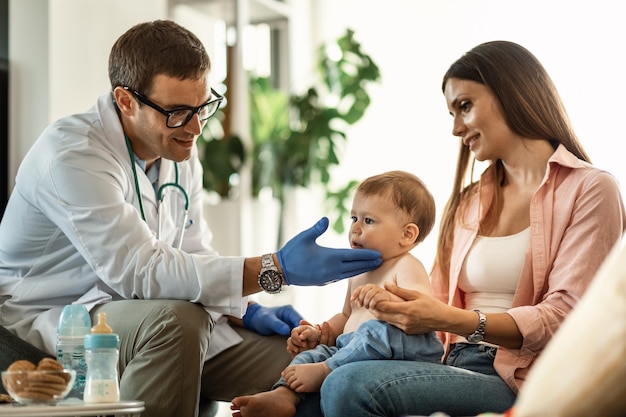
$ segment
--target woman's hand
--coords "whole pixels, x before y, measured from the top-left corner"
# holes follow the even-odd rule
[[[356,301],[359,305],[366,306],[377,319],[385,321],[399,328],[408,334],[420,334],[435,331],[445,331],[447,314],[451,308],[430,295],[415,291],[402,288],[390,283],[385,283],[385,289],[380,292],[369,288],[365,292],[361,291],[356,295]],[[367,307],[373,303],[374,307]]]
[[[473,311],[450,306],[428,294],[402,288],[390,283],[385,283],[385,290],[401,299],[401,301],[377,301],[375,308],[368,310],[378,319],[387,322],[399,328],[408,334],[421,334],[433,331],[453,333],[465,337],[474,332],[478,324],[477,314]],[[518,349],[522,346],[523,338],[513,318],[508,313],[490,313],[488,317],[488,323],[485,335],[485,340],[498,345],[514,349]]]

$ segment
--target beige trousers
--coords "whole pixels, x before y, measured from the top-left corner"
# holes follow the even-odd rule
[[[281,336],[262,336],[242,328],[235,328],[244,339],[242,343],[205,362],[204,360],[210,341],[211,318],[201,306],[189,302],[176,300],[122,300],[96,306],[91,312],[94,323],[98,312],[106,311],[108,323],[120,337],[120,358],[119,362],[121,398],[125,400],[140,400],[145,402],[145,411],[142,415],[153,417],[198,417],[200,401],[208,405],[213,400],[228,401],[235,396],[269,390],[279,376],[281,370],[291,361],[286,351],[286,338]]]

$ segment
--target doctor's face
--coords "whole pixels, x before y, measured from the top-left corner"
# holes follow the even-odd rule
[[[162,74],[155,77],[151,91],[146,93],[140,92],[143,96],[138,97],[129,91],[127,92],[133,96],[131,102],[132,111],[124,128],[131,141],[135,153],[150,164],[160,157],[178,162],[186,160],[190,158],[196,140],[201,133],[206,121],[201,121],[198,114],[194,114],[188,122],[179,127],[171,128],[166,125],[168,117],[158,110],[145,103],[147,98],[152,105],[157,106],[166,111],[184,108],[195,108],[208,102],[212,98],[207,76],[194,80],[173,78]]]

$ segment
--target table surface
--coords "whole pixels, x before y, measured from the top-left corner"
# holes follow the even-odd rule
[[[137,416],[144,411],[144,403],[141,401],[123,401],[112,403],[85,403],[79,400],[75,400],[71,399],[62,401],[54,405],[31,404],[27,405],[13,404],[4,404],[0,405],[0,417],[36,417],[97,416],[105,415],[112,416]]]

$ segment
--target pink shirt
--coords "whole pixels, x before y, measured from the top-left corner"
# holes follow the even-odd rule
[[[604,259],[620,238],[626,227],[626,214],[618,185],[614,177],[578,159],[561,145],[550,158],[544,179],[531,201],[530,208],[531,240],[511,308],[507,313],[512,316],[523,336],[523,343],[520,349],[499,348],[494,361],[494,368],[513,391],[518,392],[532,364],[584,293]],[[464,308],[463,293],[457,288],[462,265],[477,235],[478,220],[483,218],[494,193],[492,176],[486,172],[481,178],[481,186],[470,199],[464,221],[456,223],[450,265],[449,287],[440,270],[434,270],[431,279],[435,296],[452,306]],[[442,333],[447,354],[450,344],[451,334]]]

